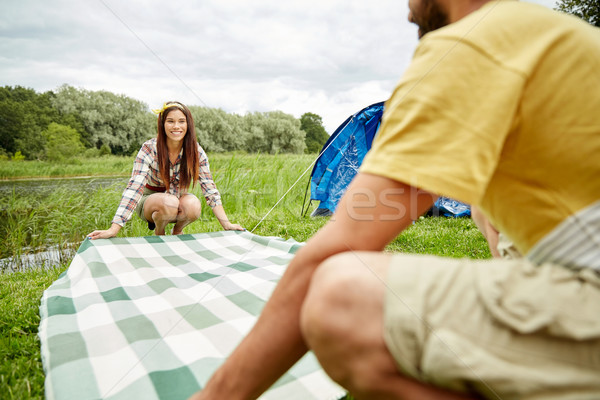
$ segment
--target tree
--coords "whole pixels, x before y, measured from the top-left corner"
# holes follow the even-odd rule
[[[123,95],[118,95],[105,91],[90,91],[82,89],[78,89],[68,85],[63,85],[58,90],[52,101],[53,106],[63,115],[76,115],[81,122],[89,136],[87,140],[91,145],[99,149],[105,144],[109,146],[112,154],[121,155],[129,155],[138,150],[144,141],[156,135],[156,117],[150,113],[146,104]]]
[[[305,149],[305,134],[300,128],[300,121],[292,116],[281,111],[273,111],[265,113],[266,118],[263,127],[265,138],[270,144],[270,154],[283,153],[303,153]]]
[[[240,116],[229,114],[220,109],[196,106],[188,106],[193,117],[196,129],[197,137],[200,144],[206,151],[217,152],[245,150],[245,133],[242,128]]]
[[[328,140],[329,136],[323,126],[322,119],[319,115],[309,112],[302,115],[300,119],[301,125],[300,129],[305,132],[306,153],[319,153],[326,141]]]
[[[84,150],[84,147],[80,140],[80,135],[76,130],[68,126],[61,125],[53,122],[49,124],[48,128],[42,133],[46,140],[46,158],[52,161],[60,161],[71,158]]]
[[[15,153],[19,151],[28,159],[40,158],[44,156],[45,140],[42,133],[52,121],[76,129],[85,139],[83,126],[79,120],[72,114],[61,115],[51,104],[55,93],[49,92],[38,94],[32,89],[19,86],[13,87],[6,86],[0,88],[0,148],[7,153]]]
[[[565,12],[574,15],[597,27],[600,27],[600,0],[558,0],[555,10]]]
[[[258,152],[274,154],[279,153],[303,153],[305,148],[304,138],[305,134],[300,128],[300,121],[291,115],[278,111],[273,111],[264,113],[257,112],[248,114],[244,117],[246,136],[246,151],[251,152]]]

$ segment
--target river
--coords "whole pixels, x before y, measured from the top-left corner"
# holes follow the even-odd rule
[[[129,177],[80,177],[76,178],[21,179],[15,180],[0,180],[0,211],[6,211],[8,202],[12,199],[31,198],[41,198],[56,190],[63,190],[87,192],[100,188],[109,187],[113,185],[121,185],[125,187]],[[52,268],[69,262],[73,257],[80,243],[63,243],[59,245],[51,245],[45,248],[33,249],[29,248],[23,249],[21,257],[9,257],[0,259],[0,274],[15,271],[22,271],[33,268]],[[2,224],[7,222],[0,220],[0,229]],[[6,232],[6,228],[1,230]]]

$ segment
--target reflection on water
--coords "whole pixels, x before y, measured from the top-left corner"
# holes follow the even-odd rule
[[[92,192],[97,189],[114,186],[116,191],[124,189],[129,177],[88,177],[84,178],[70,178],[0,181],[0,214],[6,215],[10,198],[42,199],[54,191],[61,190],[67,190],[73,192]],[[38,249],[24,248],[19,252],[21,255],[0,259],[0,273],[23,271],[33,268],[52,268],[70,262],[79,247],[79,243],[63,243],[59,246],[56,245]],[[1,225],[7,222],[0,220]],[[1,228],[5,233],[7,228]],[[13,251],[8,254],[15,254]]]
[[[24,271],[29,269],[38,268],[48,269],[57,267],[66,263],[69,263],[77,252],[78,244],[72,244],[72,246],[61,248],[57,246],[53,246],[45,250],[29,254],[25,254],[18,257],[11,257],[0,259],[0,272],[7,272]]]
[[[124,187],[130,177],[84,177],[82,178],[61,178],[21,180],[0,180],[0,199],[4,199],[13,194],[18,195],[29,195],[36,194],[43,195],[58,189],[67,189],[75,191],[87,191],[99,188],[106,187],[116,184],[120,184]],[[3,208],[2,203],[0,203],[0,208]]]

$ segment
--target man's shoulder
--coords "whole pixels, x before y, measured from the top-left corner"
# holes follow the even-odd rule
[[[516,37],[521,41],[526,41],[530,39],[535,39],[543,34],[553,31],[569,29],[588,29],[588,24],[575,17],[538,4],[512,0],[500,0],[489,2],[470,14],[458,21],[432,33],[431,37],[443,38],[448,36],[474,40],[487,35],[495,35],[506,40]],[[529,34],[524,38],[523,33]]]
[[[432,52],[450,61],[464,62],[465,53],[456,50],[467,48],[472,52],[492,61],[496,65],[515,71],[525,76],[539,64],[539,60],[547,56],[549,49],[569,48],[579,43],[586,42],[594,28],[579,19],[537,4],[506,0],[490,2],[458,21],[428,34],[423,38],[415,55]],[[469,63],[477,62],[477,59],[470,58]]]

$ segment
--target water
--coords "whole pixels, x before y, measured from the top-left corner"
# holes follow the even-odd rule
[[[84,178],[63,178],[22,180],[0,181],[0,210],[6,210],[6,204],[12,196],[40,199],[56,190],[63,190],[89,192],[102,188],[113,186],[124,188],[129,178],[125,177],[86,177]],[[9,257],[0,259],[0,273],[23,271],[33,268],[53,268],[70,262],[81,243],[64,243],[59,246],[53,245],[48,247],[32,249],[28,248],[22,248],[21,256]]]
[[[64,188],[76,191],[88,191],[103,187],[108,187],[114,184],[122,184],[124,189],[129,177],[79,177],[77,178],[59,178],[37,179],[9,180],[0,180],[0,208],[2,208],[2,204],[1,200],[9,197],[14,193],[19,196],[36,194],[43,195],[57,189]]]
[[[23,255],[19,257],[11,257],[0,259],[0,271],[5,272],[24,271],[29,269],[42,268],[48,269],[57,267],[66,263],[70,262],[76,253],[78,244],[71,244],[72,246],[61,248],[57,246],[52,246],[44,250]]]

